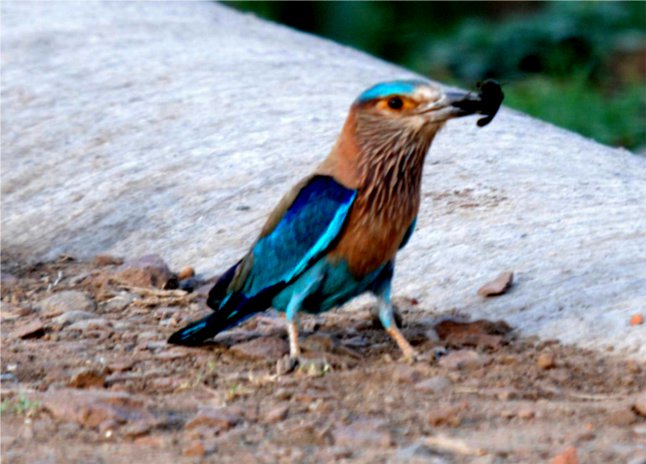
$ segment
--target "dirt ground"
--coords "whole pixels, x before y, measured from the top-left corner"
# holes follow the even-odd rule
[[[252,319],[200,349],[166,346],[167,335],[205,312],[202,293],[132,287],[109,279],[116,264],[65,260],[25,267],[5,263],[2,290],[2,461],[6,463],[249,462],[474,463],[646,463],[646,419],[643,415],[646,365],[604,353],[595,353],[551,341],[523,338],[501,321],[464,322],[468,307],[447,315],[424,311],[414,299],[399,299],[406,336],[428,359],[411,365],[400,362],[398,349],[372,320],[368,305],[358,310],[338,310],[301,320],[303,348],[312,365],[291,374],[276,375],[276,362],[288,350],[280,316],[271,311]],[[89,295],[83,317],[42,304],[44,299],[70,289]]]

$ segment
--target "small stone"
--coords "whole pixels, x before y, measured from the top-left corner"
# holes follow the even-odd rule
[[[418,382],[424,377],[424,373],[421,370],[409,365],[405,364],[396,364],[393,369],[392,377],[395,382],[400,383],[409,384]]]
[[[103,388],[105,385],[105,380],[106,376],[103,370],[81,368],[72,375],[67,386],[74,388]]]
[[[332,435],[334,444],[338,446],[343,446],[356,449],[358,448],[371,447],[383,448],[392,446],[394,444],[393,437],[381,421],[375,420],[358,420],[349,425],[339,425],[333,428]]]
[[[550,464],[577,464],[579,463],[577,455],[576,448],[572,447],[569,447],[561,453],[554,457],[550,462]]]
[[[58,292],[42,300],[38,303],[41,313],[44,317],[54,317],[72,311],[78,311],[85,312],[94,311],[96,307],[95,301],[83,292],[71,290],[73,291],[64,291]]]
[[[188,266],[186,266],[181,269],[178,274],[177,277],[180,281],[191,278],[195,276],[195,271],[192,267]]]
[[[443,367],[456,370],[467,369],[467,370],[481,367],[485,365],[486,361],[485,357],[472,350],[460,350],[451,352],[439,360],[438,364]]]
[[[616,426],[628,426],[634,424],[638,419],[637,415],[629,409],[620,409],[610,413],[607,418],[608,422],[609,423]]]
[[[415,390],[423,393],[440,393],[444,392],[451,387],[452,383],[451,380],[444,376],[435,376],[417,383],[413,386]]]
[[[286,419],[289,408],[288,405],[280,405],[275,407],[274,407],[268,411],[264,417],[264,422],[269,423],[276,423]]]
[[[555,358],[554,354],[550,353],[542,353],[538,356],[537,360],[537,364],[541,369],[545,369],[546,370],[555,367]]]
[[[15,329],[11,334],[11,338],[18,339],[37,338],[42,337],[45,333],[44,326],[42,322],[38,319],[37,319],[26,324],[20,326]]]
[[[184,456],[197,457],[203,457],[206,453],[206,449],[202,441],[196,440],[191,443],[185,448],[184,448],[182,452]]]
[[[240,415],[232,411],[225,408],[220,408],[218,409],[209,407],[200,409],[196,415],[185,425],[186,430],[190,430],[198,427],[205,426],[221,431],[227,430],[233,427],[241,421]]]
[[[338,345],[338,341],[331,336],[327,334],[319,333],[315,333],[311,335],[303,338],[301,342],[301,349],[311,352],[319,353],[328,352],[332,352]]]
[[[77,330],[83,332],[90,330],[111,330],[111,323],[109,320],[102,318],[92,318],[78,321],[72,324],[68,328],[68,330]]]
[[[535,410],[531,408],[527,407],[518,410],[517,415],[518,418],[522,419],[527,420],[531,419],[535,417]]]
[[[171,361],[184,358],[190,354],[188,352],[179,348],[175,348],[159,353],[158,352],[155,356],[156,359],[163,361]]]
[[[633,407],[636,413],[644,417],[646,417],[646,391],[644,391],[637,396],[634,402]]]
[[[64,421],[74,422],[86,427],[98,427],[103,421],[112,420],[122,423],[140,420],[153,420],[153,416],[144,406],[143,400],[125,392],[120,392],[90,389],[84,390],[66,388],[47,392],[42,398],[42,404],[54,417]]]
[[[152,420],[139,420],[125,425],[120,432],[127,437],[134,438],[148,434],[153,428],[156,424],[156,421]]]
[[[428,416],[428,423],[432,426],[443,426],[458,427],[462,420],[462,414],[468,407],[468,405],[436,405],[436,409],[432,410]]]
[[[67,326],[83,320],[92,319],[96,318],[96,314],[85,311],[76,310],[72,310],[59,315],[52,320],[53,325],[61,327],[65,327]]]
[[[233,345],[230,349],[234,354],[253,359],[278,360],[289,352],[289,347],[287,342],[281,338],[264,336],[249,341]]]
[[[630,321],[630,325],[633,326],[642,325],[644,322],[644,316],[641,314],[635,314],[631,316]]]
[[[122,293],[112,298],[106,302],[103,307],[105,312],[111,313],[115,313],[120,312],[126,309],[131,303],[137,299],[136,295],[128,293]]]
[[[495,296],[503,294],[510,288],[513,282],[513,272],[509,271],[500,273],[494,280],[489,282],[483,286],[477,291],[478,295],[485,297]]]
[[[19,279],[13,275],[8,273],[2,272],[0,272],[0,286],[3,290],[12,288],[18,284],[19,283]]]
[[[113,256],[108,254],[100,254],[95,256],[94,260],[94,264],[97,266],[120,265],[124,262],[122,258]]]
[[[163,436],[141,435],[143,436],[138,436],[134,439],[133,443],[137,445],[155,447],[160,448],[166,445],[166,440]]]
[[[166,288],[169,281],[176,278],[161,257],[155,254],[152,254],[125,261],[114,273],[114,278],[122,283],[138,287],[147,287]]]

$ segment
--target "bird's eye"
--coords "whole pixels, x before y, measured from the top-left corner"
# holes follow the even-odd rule
[[[389,108],[396,110],[398,110],[402,109],[403,105],[403,100],[399,97],[393,97],[388,100],[388,104]]]

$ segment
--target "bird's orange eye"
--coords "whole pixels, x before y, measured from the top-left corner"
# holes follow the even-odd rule
[[[388,101],[388,107],[395,110],[399,110],[403,108],[404,104],[403,100],[399,97],[395,96],[396,97],[391,97]]]

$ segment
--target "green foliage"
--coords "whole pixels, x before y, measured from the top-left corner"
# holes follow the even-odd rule
[[[606,144],[618,146],[631,147],[643,146],[646,142],[646,92],[643,85],[631,84],[612,95],[606,96],[591,86],[585,73],[559,78],[538,76],[513,82],[505,87],[506,96],[504,104],[584,135]]]
[[[590,77],[596,80],[603,78],[610,58],[619,48],[644,46],[646,19],[646,5],[638,3],[566,2],[549,3],[544,10],[529,16],[514,16],[502,22],[483,21],[472,18],[463,22],[453,35],[431,45],[426,56],[431,69],[447,68],[455,78],[471,80],[491,77],[509,79],[520,78],[530,74],[540,73],[552,76],[568,76],[583,69],[590,71]]]
[[[411,68],[432,78],[468,88],[484,78],[492,77],[501,80],[506,95],[505,104],[605,143],[633,148],[646,146],[646,70],[646,2],[606,2],[588,1],[566,2],[260,2],[238,1],[229,3],[241,9],[251,10],[264,17],[356,47]]]
[[[26,415],[40,408],[40,403],[36,401],[32,401],[22,395],[21,395],[16,399],[7,399],[3,400],[0,404],[0,415],[9,414]]]

